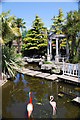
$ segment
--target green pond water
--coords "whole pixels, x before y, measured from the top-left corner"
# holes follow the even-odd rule
[[[58,118],[80,118],[80,105],[78,104],[76,104],[71,101],[72,99],[65,95],[63,97],[59,97],[58,95],[60,92],[61,91],[72,94],[79,96],[80,96],[80,91],[77,91],[76,86],[70,85],[66,83],[58,82],[46,81],[48,80],[36,78],[27,76],[25,76],[22,74],[17,74],[16,77],[17,78],[13,81],[9,81],[3,86],[2,91],[2,117],[5,118],[23,118],[27,119],[27,112],[26,107],[29,102],[29,93],[31,90],[31,97],[34,109],[32,113],[32,118],[35,120],[37,118],[53,118],[51,119]],[[56,101],[57,106],[56,113],[57,114],[53,115],[52,107],[49,102],[50,102],[50,97],[51,95],[54,96],[54,101]]]

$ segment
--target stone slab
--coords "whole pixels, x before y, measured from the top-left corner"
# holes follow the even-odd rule
[[[51,75],[44,78],[51,80],[55,80],[58,79],[58,76],[54,74]]]
[[[39,74],[41,74],[41,72],[35,71],[30,71],[32,72],[27,72],[26,74],[31,76],[35,76]]]
[[[32,70],[26,69],[21,71],[23,72],[21,73],[26,74],[31,72],[35,72]]]
[[[58,75],[58,79],[59,78],[69,81],[73,82],[80,83],[80,79],[78,79],[78,78],[65,75]]]
[[[49,73],[42,73],[35,75],[37,77],[44,78],[50,75]]]

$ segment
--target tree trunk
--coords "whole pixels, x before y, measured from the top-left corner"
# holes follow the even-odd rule
[[[20,37],[17,37],[17,43],[18,49],[17,47],[17,52],[20,53]]]
[[[78,56],[80,62],[80,29],[79,32],[79,36],[78,47]]]
[[[67,60],[69,60],[69,47],[68,42],[68,38],[67,36],[66,45],[66,52]]]
[[[75,33],[74,36],[72,38],[71,49],[71,55],[72,59],[74,55],[74,49],[76,37],[75,39]]]

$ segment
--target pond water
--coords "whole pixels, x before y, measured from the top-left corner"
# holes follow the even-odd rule
[[[59,97],[58,95],[60,91],[65,91],[63,92],[69,93],[76,94],[74,95],[80,96],[80,91],[77,91],[76,86],[73,86],[66,83],[56,82],[48,81],[44,79],[35,78],[33,77],[25,76],[22,74],[17,74],[16,79],[13,81],[9,81],[3,86],[2,91],[3,89],[2,96],[2,101],[3,99],[2,106],[2,114],[3,118],[23,118],[27,119],[27,112],[26,107],[29,102],[29,92],[31,92],[31,98],[33,105],[34,109],[33,107],[32,118],[35,120],[37,118],[53,118],[51,119],[58,118],[80,118],[80,105],[78,104],[76,104],[71,101],[72,99],[67,96]],[[57,106],[56,113],[57,114],[53,115],[52,106],[50,104],[50,97],[51,95],[54,96],[54,101],[56,101]]]

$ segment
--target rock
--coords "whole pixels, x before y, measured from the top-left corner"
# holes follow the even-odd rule
[[[43,63],[41,60],[39,63],[40,67]]]
[[[80,88],[78,87],[76,87],[75,90],[80,92]]]
[[[35,103],[38,105],[42,105],[42,103]]]
[[[52,65],[50,64],[42,64],[41,67],[42,70],[51,70],[52,69]]]
[[[28,57],[23,57],[23,61],[27,62]]]
[[[63,97],[65,95],[60,93],[58,95],[59,97]]]

